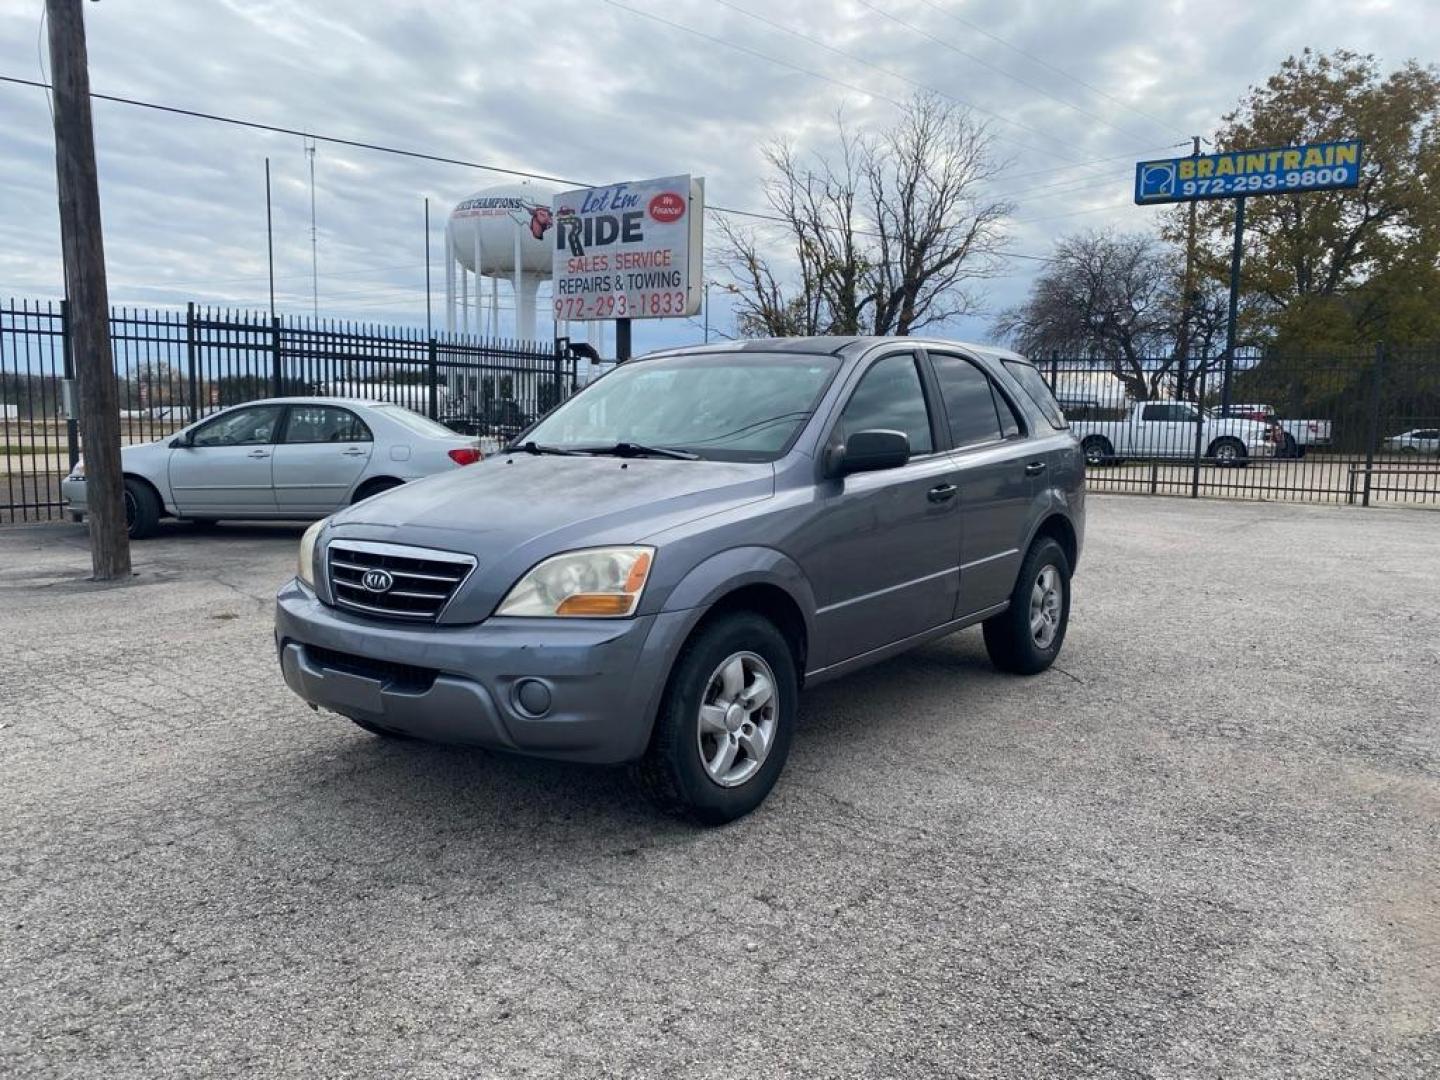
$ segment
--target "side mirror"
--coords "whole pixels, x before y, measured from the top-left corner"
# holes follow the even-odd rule
[[[190,448],[193,444],[191,437],[188,435],[180,435],[171,440],[169,444],[170,448],[178,449],[181,448]]]
[[[830,476],[839,477],[855,473],[888,469],[906,464],[910,456],[909,437],[900,431],[876,429],[856,432],[849,436],[844,446],[834,448],[829,463]]]

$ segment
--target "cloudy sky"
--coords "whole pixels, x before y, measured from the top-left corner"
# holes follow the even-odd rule
[[[1129,205],[1133,161],[1211,131],[1244,90],[1302,47],[1372,51],[1387,65],[1440,56],[1440,23],[1431,0],[1312,0],[1306,3],[1163,0],[546,0],[284,0],[103,0],[86,5],[92,87],[97,92],[591,183],[683,173],[705,176],[712,204],[762,210],[760,144],[778,135],[823,150],[839,108],[856,129],[882,130],[917,85],[964,103],[992,125],[998,151],[1011,162],[996,192],[1015,199],[1011,251],[1044,256],[1056,235],[1081,227],[1143,227],[1152,213]],[[156,306],[196,301],[261,309],[267,304],[264,159],[273,164],[278,307],[285,313],[310,311],[310,188],[302,139],[97,101],[95,119],[111,298],[117,304]],[[431,199],[437,322],[443,302],[440,227],[448,207],[506,176],[320,142],[315,156],[320,311],[353,320],[425,324],[423,199]],[[60,273],[51,127],[43,91],[0,83],[0,296],[56,297]],[[41,79],[40,0],[0,0],[0,75]],[[1040,262],[1017,257],[987,291],[991,310],[1018,300]],[[636,348],[698,339],[700,324],[671,320],[636,324]],[[985,337],[988,317],[950,327],[955,337]],[[734,330],[721,294],[713,296],[712,323]]]

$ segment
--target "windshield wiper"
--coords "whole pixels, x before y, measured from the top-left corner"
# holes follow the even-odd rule
[[[535,455],[576,456],[582,456],[582,452],[557,446],[537,443],[532,440],[524,443],[516,444],[505,448],[504,453],[524,452]]]
[[[583,447],[580,452],[598,456],[637,457],[658,457],[682,460],[699,460],[700,455],[686,451],[663,447],[652,447],[637,443],[621,441],[607,447]]]

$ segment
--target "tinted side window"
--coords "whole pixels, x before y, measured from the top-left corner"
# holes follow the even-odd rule
[[[929,418],[915,358],[907,353],[883,358],[867,371],[845,408],[838,426],[843,437],[861,430],[881,429],[901,431],[909,437],[912,455],[927,454],[933,450]]]
[[[970,361],[954,355],[932,353],[931,357],[947,413],[953,445],[957,448],[1000,440],[1002,430],[993,390],[988,376]]]
[[[195,432],[192,442],[195,447],[212,447],[268,444],[273,441],[282,410],[282,406],[266,405],[238,409],[223,415],[207,423]]]
[[[1142,421],[1149,422],[1166,422],[1178,418],[1173,415],[1173,407],[1165,404],[1146,404],[1142,412]]]
[[[367,426],[353,413],[348,410],[332,406],[310,405],[296,405],[291,408],[284,438],[286,444],[305,443],[324,443],[372,441],[372,436]]]
[[[1004,360],[1004,366],[1017,381],[1041,412],[1052,427],[1063,430],[1068,427],[1065,415],[1039,371],[1030,363],[1013,360]]]

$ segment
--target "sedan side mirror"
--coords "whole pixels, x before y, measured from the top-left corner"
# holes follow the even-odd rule
[[[899,431],[879,429],[856,432],[850,435],[843,447],[835,447],[832,452],[829,471],[833,477],[842,477],[853,473],[882,470],[897,467],[907,463],[911,454],[908,436]]]
[[[174,449],[185,448],[190,448],[193,444],[191,437],[187,435],[179,435],[170,441],[169,446]]]

